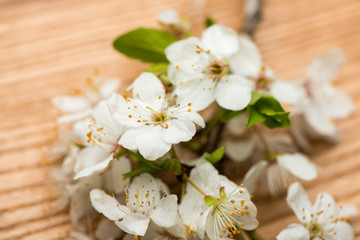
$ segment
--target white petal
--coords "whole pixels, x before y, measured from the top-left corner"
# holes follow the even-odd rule
[[[52,103],[57,107],[62,110],[66,112],[76,112],[83,111],[83,110],[91,108],[91,106],[87,99],[83,97],[71,96],[61,96],[52,99]]]
[[[264,160],[261,160],[256,164],[251,167],[248,171],[244,177],[244,181],[243,179],[244,184],[250,193],[252,193],[255,191],[256,187],[257,184],[259,180],[265,173],[266,168],[268,164],[268,162]]]
[[[132,86],[133,98],[138,98],[142,101],[150,105],[150,107],[154,109],[156,111],[160,110],[165,94],[165,89],[163,85],[159,79],[153,74],[152,73],[144,72],[133,82]]]
[[[324,235],[325,239],[334,240],[353,240],[354,238],[354,233],[352,228],[350,224],[346,222],[342,221],[338,221],[335,225],[333,229],[332,230],[333,225],[331,224],[328,225],[328,229],[327,227],[326,229],[324,225]],[[331,228],[331,232],[329,231]]]
[[[177,96],[177,103],[185,103],[183,102],[191,103],[191,109],[195,111],[199,111],[204,109],[210,105],[215,99],[215,92],[213,80],[210,79],[194,80],[186,82],[176,88],[175,93]]]
[[[166,142],[174,144],[176,144],[180,142],[185,142],[191,140],[191,139],[194,135],[196,132],[195,124],[189,121],[183,121],[175,119],[171,119],[173,120],[167,121],[167,125],[168,125],[167,129],[162,129],[161,133],[162,139]]]
[[[202,56],[194,51],[198,50],[196,46],[202,46],[202,45],[201,41],[197,38],[195,37],[191,37],[186,39],[174,42],[165,49],[165,53],[168,60],[172,63],[177,64],[178,64],[180,68],[182,64],[189,65],[190,65],[194,64],[198,62],[198,58]]]
[[[227,124],[227,128],[230,130],[233,135],[239,136],[243,134],[247,129],[246,125],[248,120],[248,115],[245,113],[243,113],[235,117],[228,122]]]
[[[175,225],[167,229],[168,232],[174,236],[178,237],[182,239],[186,239],[188,234],[187,235],[187,230],[184,224],[180,218],[179,214],[177,212],[177,216]]]
[[[233,73],[242,75],[242,76],[255,78],[259,75],[262,65],[261,55],[257,47],[248,37],[243,36],[239,38],[238,42],[239,46],[239,51],[235,55],[228,59],[230,67]]]
[[[320,104],[308,106],[305,111],[304,115],[309,125],[318,133],[334,139],[337,138],[338,134],[338,130],[336,126],[330,117],[330,116],[327,115],[327,111],[326,106],[320,103]]]
[[[78,121],[74,122],[73,127],[73,132],[75,136],[76,140],[80,141],[84,143],[86,143],[88,139],[87,134],[89,131],[89,125],[91,121],[91,119],[89,118],[86,119],[81,121]]]
[[[111,163],[111,167],[110,168],[105,174],[106,185],[111,192],[120,193],[124,191],[124,186],[129,184],[129,179],[123,179],[123,174],[124,174],[131,171],[131,163],[130,161],[127,157],[123,156],[122,157],[114,159]]]
[[[313,207],[313,212],[318,212],[323,211],[323,213],[317,217],[319,222],[323,222],[327,221],[331,218],[338,218],[338,213],[339,211],[336,203],[333,197],[327,193],[318,193],[315,203]]]
[[[333,89],[332,95],[328,97],[328,102],[327,100],[328,108],[328,115],[335,119],[342,119],[347,117],[352,113],[354,109],[354,105],[353,102],[349,96],[348,96],[343,92],[341,90]]]
[[[158,126],[154,126],[150,125],[148,126],[142,127],[143,131],[140,135],[136,136],[136,144],[139,150],[139,151],[146,159],[151,160],[155,160],[161,157],[167,153],[170,149],[172,144],[163,140],[161,136],[162,127]]]
[[[254,138],[250,138],[250,139],[239,141],[229,141],[225,144],[226,146],[225,152],[231,159],[232,160],[236,162],[241,162],[246,160],[250,157],[254,150],[256,145],[255,144]]]
[[[199,219],[197,228],[197,232],[198,234],[201,239],[204,239],[205,235],[206,227],[206,225],[208,214],[212,212],[213,210],[213,206],[212,206],[207,209],[207,210],[202,213]]]
[[[189,120],[195,123],[201,127],[204,128],[205,126],[205,122],[201,115],[195,112],[192,112],[188,114],[187,115],[188,120]]]
[[[227,58],[233,55],[239,50],[238,37],[237,33],[232,29],[219,24],[215,24],[203,31],[202,36],[202,41],[207,49],[205,50],[210,50],[212,54],[214,54],[223,58]]]
[[[316,81],[323,82],[330,81],[335,79],[340,68],[345,61],[345,57],[343,53],[338,50],[335,49],[328,51],[323,57],[316,59],[311,63],[308,69],[307,74],[311,79],[315,79]]]
[[[140,236],[144,236],[147,230],[150,220],[150,218],[144,215],[137,213],[133,213],[124,217],[122,221],[116,221],[115,223],[119,228],[128,233]]]
[[[108,98],[120,88],[121,84],[121,83],[120,79],[116,78],[110,78],[112,79],[108,79],[105,83],[100,86],[99,91],[100,94],[103,99],[104,99]]]
[[[270,88],[270,94],[276,98],[280,103],[288,104],[292,104],[294,105],[299,103],[301,97],[303,97],[302,93],[299,89],[299,88],[296,84],[288,82],[286,82],[278,80],[273,83]]]
[[[222,78],[219,82],[216,87],[215,93],[215,97],[219,105],[223,108],[236,111],[237,110],[242,110],[247,106],[250,101],[251,97],[251,89],[250,82],[244,78],[238,75],[230,75]]]
[[[81,150],[77,157],[77,160],[75,164],[74,169],[75,173],[77,173],[85,169],[96,165],[100,163],[109,158],[110,154],[101,147],[95,145],[93,146],[87,147]]]
[[[288,189],[288,194],[286,199],[289,206],[294,212],[297,217],[300,221],[304,222],[304,218],[303,220],[304,215],[303,208],[306,212],[310,212],[312,208],[310,200],[307,194],[304,189],[299,182],[294,182],[296,183],[291,184]],[[305,213],[305,217],[307,217],[306,213]]]
[[[339,210],[339,216],[340,218],[345,217],[350,217],[355,216],[359,214],[359,212],[356,206],[355,205],[347,204],[341,204],[341,206]]]
[[[111,221],[109,221],[106,219],[102,219],[98,225],[95,232],[95,236],[99,239],[102,240],[114,240],[120,237],[121,236],[123,232]]]
[[[275,238],[278,240],[309,240],[310,238],[308,230],[303,226],[299,224],[290,224],[287,229],[281,231],[279,235]]]
[[[284,167],[288,170],[295,176],[301,179],[308,181],[312,180],[317,177],[317,168],[314,164],[310,162],[306,155],[298,153],[293,153],[295,154],[283,154],[277,157],[277,160],[280,165]]]
[[[130,214],[130,210],[126,207],[120,204],[115,198],[108,195],[103,191],[99,189],[95,189],[91,190],[90,195],[91,202],[93,206],[97,211],[101,213],[109,219],[115,221],[123,218],[129,214]]]
[[[173,194],[172,195],[162,198],[158,203],[155,208],[152,212],[150,216],[153,222],[159,226],[168,228],[173,226],[174,225],[175,225],[178,214],[177,209],[177,196]]]
[[[307,137],[307,131],[304,129],[308,129],[309,127],[305,120],[304,120],[303,116],[298,114],[293,116],[290,113],[291,119],[290,117],[291,122],[290,131],[295,141],[300,147],[303,151],[308,152],[310,151],[311,147],[309,141]]]
[[[127,130],[120,138],[118,143],[124,147],[130,150],[132,150],[134,151],[138,149],[136,142],[136,137],[142,134],[143,132],[143,128],[141,127],[137,128],[132,128]]]
[[[74,177],[74,181],[75,180],[88,176],[89,176],[93,174],[98,173],[105,170],[109,164],[113,159],[113,154],[110,154],[106,159],[96,164],[83,169],[77,173]]]
[[[76,121],[86,117],[90,115],[91,111],[91,110],[89,107],[88,109],[82,110],[82,111],[64,115],[57,118],[58,123],[64,123]]]
[[[162,23],[167,24],[175,24],[179,23],[180,20],[177,12],[173,9],[164,9],[166,10],[159,11],[157,16],[159,21]]]

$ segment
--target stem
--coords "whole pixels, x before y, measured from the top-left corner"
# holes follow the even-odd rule
[[[177,155],[174,147],[173,144],[169,152],[171,156],[172,159],[176,159],[179,160],[178,156]]]
[[[261,21],[262,15],[261,7],[262,7],[263,0],[245,0],[245,7],[244,5],[245,17],[243,31],[244,32],[250,36],[253,36],[254,33],[260,21]]]
[[[181,190],[180,203],[183,199],[185,194],[186,188],[186,184],[183,180],[181,183]]]
[[[193,186],[198,192],[205,196],[206,196],[208,195],[204,193],[206,192],[204,192],[190,180],[186,174],[183,175],[183,180],[187,181],[187,182]]]
[[[209,135],[212,130],[220,119],[223,113],[224,113],[224,109],[223,109],[220,107],[218,107],[218,108],[214,114],[212,118],[205,128],[202,132],[200,136],[200,138],[201,140]]]

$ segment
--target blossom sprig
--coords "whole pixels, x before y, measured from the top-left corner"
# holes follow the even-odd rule
[[[278,239],[310,240],[315,239],[353,239],[353,232],[330,195],[322,193],[312,208],[304,190],[298,183],[292,183],[299,179],[310,181],[317,177],[319,169],[302,150],[309,150],[308,140],[314,136],[335,140],[339,132],[332,120],[347,117],[352,111],[352,101],[343,93],[333,86],[332,82],[344,58],[338,51],[332,51],[311,63],[306,76],[299,80],[284,81],[270,68],[264,65],[259,49],[250,38],[211,20],[200,38],[191,35],[190,24],[181,18],[174,11],[168,10],[159,14],[158,18],[163,29],[139,28],[119,36],[113,43],[114,48],[127,56],[153,64],[140,74],[126,90],[124,94],[119,94],[120,81],[113,79],[103,84],[90,82],[87,90],[79,91],[77,95],[54,98],[53,103],[68,114],[59,118],[59,123],[70,122],[70,131],[55,149],[65,157],[61,167],[53,175],[65,189],[62,199],[63,205],[71,203],[71,219],[79,231],[70,233],[74,239],[90,239],[92,235],[102,240],[120,237],[140,239],[208,239],[213,240],[239,238],[246,240],[261,240],[256,231],[258,226],[257,209],[250,194],[254,193],[259,182],[266,182],[270,195],[280,196],[288,189],[287,201],[303,225],[291,225],[278,235]],[[246,160],[249,165],[249,169],[242,169],[243,175],[236,172]],[[226,174],[225,165],[234,166],[233,174]],[[241,176],[244,184],[239,185],[235,183]],[[84,227],[86,221],[91,228]],[[283,128],[279,132],[273,128]]]

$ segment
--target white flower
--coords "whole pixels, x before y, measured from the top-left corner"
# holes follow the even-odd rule
[[[354,239],[354,234],[350,225],[344,220],[346,219],[340,217],[338,207],[332,196],[326,193],[318,193],[315,204],[312,206],[308,196],[300,183],[296,182],[289,187],[287,199],[287,203],[294,212],[299,220],[303,224],[292,224],[286,229],[281,232],[277,237],[278,240],[346,240],[350,240]]]
[[[191,102],[179,103],[174,106],[168,106],[168,101],[166,96],[164,87],[158,78],[154,74],[148,73],[142,73],[134,82],[132,86],[132,98],[122,99],[118,110],[115,115],[116,119],[124,125],[129,127],[122,136],[119,143],[126,148],[132,150],[138,150],[146,159],[155,160],[161,157],[169,151],[172,145],[180,142],[189,141],[197,131],[194,122],[204,128],[204,121],[199,114],[193,111]]]
[[[202,160],[197,163],[195,168],[191,171],[189,179],[208,196],[204,197],[199,191],[195,189],[192,185],[188,184],[186,188],[186,193],[179,207],[179,211],[183,221],[190,231],[197,231],[200,237],[205,238],[205,232],[210,239],[224,238],[239,233],[240,229],[252,230],[256,228],[258,224],[256,217],[257,211],[255,206],[251,201],[248,191],[243,187],[237,185],[223,176],[219,175],[217,170],[207,161]]]
[[[89,131],[87,134],[88,139],[86,145],[89,146],[82,150],[75,164],[74,170],[77,173],[74,179],[78,179],[93,174],[103,171],[113,159],[115,154],[123,148],[118,143],[118,142],[124,130],[124,126],[114,119],[113,115],[117,108],[116,107],[120,101],[117,96],[119,95],[115,95],[111,98],[100,102],[96,108],[94,109],[92,114],[94,119],[89,125]],[[125,173],[130,171],[130,161],[125,157],[123,156],[119,159],[123,162],[123,166],[121,170],[118,174]]]
[[[150,223],[149,227],[146,233],[143,237],[140,238],[143,240],[166,240],[185,239],[183,240],[191,239],[195,240],[195,239],[187,237],[187,231],[179,216],[177,216],[177,220],[175,224],[171,227],[166,229],[162,227],[160,227],[153,223]],[[123,240],[133,240],[135,236],[128,234],[124,236]]]
[[[205,108],[215,100],[216,100],[221,107],[232,110],[241,110],[247,106],[251,98],[251,82],[242,77],[249,72],[253,72],[252,65],[247,64],[246,58],[251,58],[254,54],[251,48],[253,44],[250,40],[244,37],[239,37],[236,32],[221,25],[213,25],[204,31],[201,40],[194,37],[175,42],[165,49],[165,53],[171,64],[169,65],[168,74],[171,81],[176,87],[174,94],[178,97],[177,102],[183,102],[186,100],[192,102],[196,110],[201,110]]]
[[[229,121],[226,127],[233,136],[232,140],[229,138],[225,139],[222,145],[226,145],[225,153],[235,162],[242,162],[246,160],[252,160],[256,161],[263,158],[267,153],[266,147],[270,147],[272,151],[281,152],[292,152],[296,150],[296,148],[290,135],[281,133],[275,134],[270,134],[265,132],[261,132],[261,134],[268,146],[265,146],[260,137],[254,132],[245,127],[248,120],[247,114],[243,113]]]
[[[173,9],[166,9],[159,12],[158,13],[158,19],[160,23],[165,30],[166,31],[173,34],[179,38],[181,38],[187,35],[188,35],[190,28],[191,27],[189,22],[184,19],[179,17],[178,13]]]
[[[198,224],[198,234],[203,239],[205,235],[205,232],[210,239],[219,239],[228,237],[233,238],[235,234],[240,234],[240,229],[251,230],[257,228],[258,222],[256,219],[257,211],[256,206],[251,202],[251,197],[246,189],[242,185],[227,191],[225,187],[220,189],[218,198],[211,196],[205,197],[209,206],[209,208],[200,216]]]
[[[115,78],[110,79],[101,85],[94,80],[89,78],[87,81],[88,87],[85,91],[77,90],[77,95],[73,96],[60,96],[53,99],[52,101],[54,105],[63,111],[69,113],[68,115],[65,115],[58,118],[58,122],[64,122],[75,121],[90,115],[92,108],[96,106],[98,102],[111,96],[115,92],[119,89],[120,85],[120,79]]]
[[[166,24],[178,24],[180,23],[180,19],[177,12],[173,9],[166,9],[159,12],[158,13],[158,19],[161,23]]]
[[[121,204],[114,198],[108,195],[100,189],[95,189],[90,192],[90,197],[93,207],[109,219],[115,222],[119,228],[128,233],[141,236],[144,236],[147,230],[150,220],[151,219],[156,225],[167,228],[172,227],[176,222],[178,212],[177,211],[177,199],[176,195],[162,196],[163,187],[161,181],[154,178],[148,174],[144,174],[134,178],[130,186],[126,195],[126,206]]]
[[[94,175],[81,179],[74,184],[68,185],[66,187],[66,192],[69,197],[70,203],[70,214],[71,222],[79,229],[85,230],[84,227],[84,222],[89,220],[96,215],[93,214],[96,213],[91,205],[89,197],[89,193],[92,189],[101,187],[103,183],[102,177],[98,175]]]
[[[302,92],[302,97],[298,103],[293,108],[294,115],[303,114],[305,121],[312,129],[316,133],[321,136],[331,139],[336,139],[338,135],[338,130],[334,122],[335,119],[341,119],[350,115],[354,107],[351,99],[343,92],[333,86],[333,82],[337,74],[338,70],[345,60],[344,55],[339,51],[333,50],[326,53],[322,58],[316,59],[309,66],[306,76],[297,82],[293,83],[299,87]],[[301,138],[305,131],[304,121],[299,121],[293,125],[292,130],[297,139]]]
[[[288,186],[298,178],[304,180],[309,181],[317,177],[318,168],[304,155],[300,153],[295,153],[291,154],[287,153],[288,154],[282,154],[276,157],[276,162],[271,161],[261,160],[257,164],[253,165],[247,173],[244,178],[244,182],[251,193],[255,190],[256,186],[260,180],[265,181],[269,190],[270,194],[274,196],[280,194],[289,187]]]
[[[99,223],[97,226],[95,233],[96,238],[100,240],[112,240],[119,239],[123,233],[117,226],[113,224],[113,222],[108,220],[108,219],[103,218]]]

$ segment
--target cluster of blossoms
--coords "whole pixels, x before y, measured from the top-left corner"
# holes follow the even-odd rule
[[[292,81],[284,81],[278,78],[273,70],[263,65],[260,52],[250,38],[220,24],[214,24],[203,31],[201,38],[191,36],[189,24],[170,10],[159,13],[159,20],[165,31],[152,30],[151,34],[160,34],[176,40],[170,42],[162,49],[165,60],[158,63],[159,56],[154,57],[154,65],[139,75],[123,94],[118,93],[121,84],[119,79],[111,79],[101,84],[95,80],[88,79],[88,88],[73,95],[54,98],[53,103],[67,114],[57,118],[62,125],[60,138],[54,150],[63,160],[61,168],[53,172],[53,177],[61,183],[64,189],[62,197],[56,202],[63,206],[70,205],[71,218],[78,231],[70,232],[67,239],[177,239],[261,239],[254,231],[258,227],[257,210],[250,194],[256,193],[261,183],[271,196],[280,196],[289,189],[287,200],[289,205],[303,224],[291,225],[277,236],[279,240],[341,239],[352,240],[353,236],[352,230],[331,196],[321,192],[313,208],[298,180],[310,181],[317,177],[319,169],[304,153],[310,149],[309,139],[318,138],[334,141],[338,138],[338,131],[333,120],[347,117],[353,109],[351,100],[332,85],[338,69],[345,57],[337,50],[331,51],[311,63],[305,77]],[[291,120],[289,131],[270,131],[265,127],[288,127]],[[244,162],[248,162],[249,169],[244,168]],[[242,180],[241,186],[232,182]],[[125,34],[117,41],[129,36]],[[230,170],[223,165],[231,165]]]

